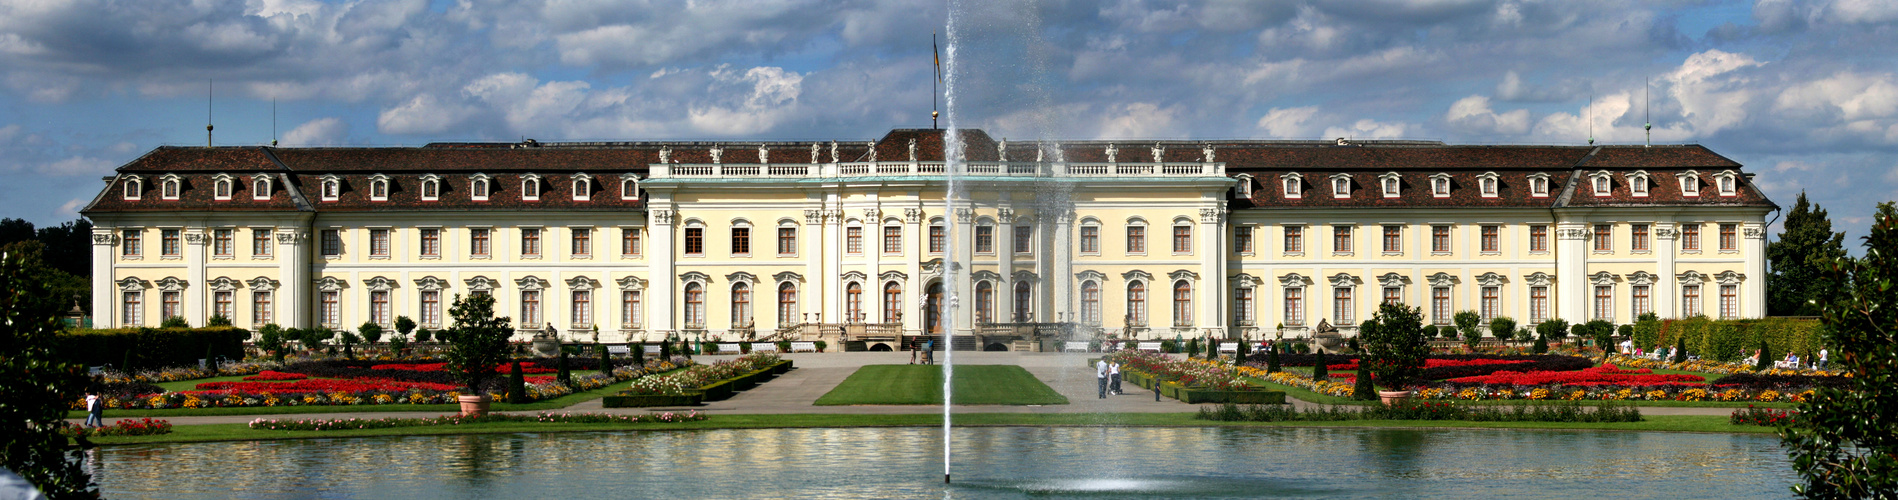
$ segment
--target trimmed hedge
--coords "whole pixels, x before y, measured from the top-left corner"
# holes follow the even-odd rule
[[[1712,320],[1702,317],[1668,320],[1661,322],[1657,344],[1671,346],[1684,339],[1686,350],[1708,359],[1732,361],[1746,357],[1764,341],[1774,353],[1795,353],[1803,358],[1812,357],[1822,346],[1819,321],[1810,319],[1774,318],[1730,320]]]
[[[110,365],[124,369],[150,369],[181,366],[197,366],[198,360],[210,355],[223,359],[241,359],[245,356],[244,343],[252,336],[249,331],[232,327],[179,328],[165,329],[144,327],[119,329],[72,329],[58,337],[59,353],[66,361],[89,366]],[[130,362],[130,367],[118,366]]]
[[[1503,370],[1520,372],[1537,371],[1571,371],[1594,367],[1594,361],[1588,358],[1572,356],[1548,355],[1433,354],[1426,359],[1461,360],[1497,360],[1524,361],[1524,363],[1454,366],[1427,368],[1422,371],[1421,379],[1434,380],[1486,375]],[[1321,356],[1315,355],[1286,354],[1281,356],[1281,364],[1285,366],[1314,366]],[[1343,355],[1323,356],[1329,364],[1344,364],[1359,356]],[[1254,363],[1249,366],[1264,368],[1262,364]]]

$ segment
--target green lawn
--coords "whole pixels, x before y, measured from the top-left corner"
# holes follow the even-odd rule
[[[869,365],[860,368],[834,389],[817,400],[815,405],[942,405],[942,382],[941,365]],[[957,365],[955,369],[955,404],[1033,405],[1068,404],[1068,400],[1017,365]]]

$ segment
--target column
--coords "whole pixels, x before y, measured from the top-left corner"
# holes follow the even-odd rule
[[[1589,281],[1586,275],[1587,261],[1590,253],[1586,243],[1592,235],[1585,222],[1558,222],[1557,227],[1557,246],[1556,250],[1557,268],[1557,279],[1554,287],[1556,307],[1551,317],[1564,319],[1573,324],[1586,323],[1588,314],[1587,303]]]
[[[183,315],[192,326],[202,327],[208,322],[205,304],[210,298],[208,289],[205,285],[205,262],[207,258],[206,246],[209,238],[204,228],[188,228],[184,230],[186,271],[187,289],[181,293],[181,299],[185,301]]]
[[[669,196],[654,196],[649,199],[650,207],[647,213],[649,271],[647,291],[643,298],[647,303],[648,320],[650,335],[663,339],[674,333],[676,318],[680,313],[676,286],[678,279],[675,275],[676,255],[675,249],[676,241],[675,219],[678,214],[669,201]]]
[[[1744,240],[1742,247],[1745,278],[1741,286],[1741,309],[1738,315],[1743,318],[1758,318],[1766,316],[1766,283],[1765,242],[1766,231],[1762,222],[1748,222],[1741,225],[1741,229]]]
[[[953,286],[957,309],[951,313],[955,315],[954,325],[958,331],[952,333],[958,335],[973,333],[974,323],[974,281],[972,277],[974,226],[974,211],[970,205],[956,208],[954,238],[956,260],[946,264],[957,280]]]
[[[1063,209],[1053,217],[1056,221],[1053,231],[1053,246],[1042,246],[1051,257],[1042,261],[1052,261],[1052,266],[1045,272],[1044,283],[1052,289],[1055,316],[1047,321],[1058,321],[1078,322],[1074,305],[1073,291],[1075,281],[1071,266],[1074,246],[1072,242],[1072,224],[1075,216],[1073,212]],[[1048,217],[1040,217],[1045,221]]]
[[[1224,313],[1226,297],[1226,280],[1221,263],[1225,255],[1226,225],[1227,210],[1222,207],[1200,209],[1199,244],[1199,279],[1195,286],[1201,289],[1197,295],[1201,302],[1196,308],[1199,312],[1194,324],[1211,329],[1216,336],[1225,337],[1228,318]],[[1169,296],[1172,290],[1170,284],[1167,288]]]
[[[1014,297],[1014,289],[1015,283],[1013,262],[1015,249],[1013,243],[1014,211],[1010,208],[1004,207],[997,210],[996,249],[997,262],[1001,283],[998,283],[997,298],[997,313],[1002,322],[1025,322],[1029,319],[1015,317],[1016,308]],[[1007,193],[1003,191],[1000,203],[1005,204],[1009,202]]]
[[[795,320],[800,323],[804,322],[809,314],[809,321],[817,322],[815,315],[823,310],[825,293],[824,264],[830,258],[831,250],[824,245],[826,234],[822,209],[805,209],[804,214],[804,225],[800,230],[798,245],[799,255],[805,260],[804,280],[799,285],[799,317]]]
[[[274,252],[278,267],[279,286],[273,297],[277,324],[286,328],[308,328],[314,325],[308,312],[313,306],[310,291],[314,288],[310,276],[312,264],[311,232],[307,223],[301,226],[279,227],[275,234],[278,245]]]
[[[922,334],[924,316],[923,305],[927,295],[927,284],[922,274],[921,262],[928,257],[928,233],[919,193],[911,191],[910,196],[917,199],[916,206],[904,209],[906,231],[914,236],[906,250],[908,283],[906,283],[905,310],[902,328],[906,334]],[[912,307],[907,304],[917,304]]]
[[[117,306],[118,290],[114,281],[113,264],[116,257],[114,250],[119,241],[114,229],[95,227],[92,233],[91,285],[92,295],[91,299],[93,323],[94,328],[113,328],[119,326],[120,314]]]
[[[822,322],[839,323],[846,323],[843,293],[845,286],[838,278],[844,273],[842,266],[842,259],[846,249],[845,244],[844,211],[840,208],[841,202],[835,194],[829,192],[823,213],[826,239],[825,268],[819,276],[814,277],[814,281],[822,281],[823,293],[823,307],[821,313]]]
[[[1654,248],[1657,256],[1656,269],[1659,276],[1650,293],[1650,302],[1656,315],[1660,318],[1672,318],[1676,316],[1675,307],[1679,294],[1679,284],[1675,277],[1675,259],[1678,252],[1677,243],[1679,232],[1678,225],[1670,222],[1657,222],[1654,231],[1657,241]]]
[[[884,254],[882,212],[877,203],[877,195],[873,192],[868,194],[872,208],[864,209],[865,253],[864,273],[866,277],[865,285],[862,323],[883,323],[882,297],[883,283],[880,277]]]

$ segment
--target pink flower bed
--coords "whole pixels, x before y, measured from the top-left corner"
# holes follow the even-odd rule
[[[1463,360],[1458,360],[1426,358],[1424,368],[1431,368],[1465,366],[1490,365],[1520,364],[1531,362],[1524,360],[1469,359]],[[1358,359],[1352,359],[1347,363],[1326,365],[1328,370],[1359,370]]]
[[[419,364],[382,364],[370,366],[371,370],[396,370],[430,372],[447,372],[446,363],[421,363]],[[534,362],[521,362],[523,373],[555,373],[559,370],[553,368],[537,367]],[[496,368],[497,373],[511,373],[511,365],[503,364]]]
[[[438,391],[449,391],[460,389],[457,385],[437,383],[399,381],[383,379],[354,379],[350,380],[330,379],[305,379],[292,382],[211,382],[201,383],[196,386],[197,391],[186,391],[187,393],[222,392],[232,392],[253,393],[340,392],[350,393],[368,391],[406,391],[412,389],[420,389]]]
[[[1499,371],[1489,375],[1449,379],[1448,382],[1473,384],[1506,385],[1619,386],[1667,386],[1671,385],[1698,386],[1689,382],[1705,382],[1704,376],[1683,374],[1654,374],[1649,369],[1631,370],[1622,370],[1612,364],[1583,370],[1558,372],[1540,371],[1523,372]]]
[[[246,381],[281,381],[302,380],[308,378],[308,374],[281,372],[265,370],[257,374],[241,378]]]

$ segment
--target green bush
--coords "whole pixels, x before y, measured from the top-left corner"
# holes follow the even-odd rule
[[[1439,336],[1448,337],[1452,337],[1453,331],[1446,329],[1441,329],[1435,325],[1427,325],[1423,327],[1423,335],[1427,338],[1434,338]]]
[[[1316,353],[1312,379],[1318,381],[1324,381],[1328,379],[1328,363],[1326,354],[1321,350]]]
[[[127,368],[142,369],[197,365],[197,360],[208,354],[222,359],[242,359],[245,354],[243,343],[250,338],[250,331],[229,327],[207,327],[194,329],[168,329],[138,328],[98,330],[88,329],[69,330],[58,337],[59,353],[69,362],[91,366],[130,364]]]
[[[1776,353],[1800,353],[1817,352],[1822,346],[1818,321],[1809,319],[1777,318],[1730,320],[1713,320],[1701,317],[1660,322],[1657,345],[1684,342],[1687,350],[1713,359],[1731,361],[1744,357],[1746,349],[1764,342]]]
[[[1452,315],[1452,319],[1456,327],[1455,333],[1461,338],[1465,338],[1481,335],[1478,326],[1481,321],[1481,316],[1476,311],[1470,310],[1459,311]],[[1446,333],[1446,337],[1451,336]]]
[[[232,326],[231,320],[220,314],[218,315],[214,315],[207,319],[206,326],[209,327],[227,327]]]
[[[821,341],[815,341],[814,345],[819,352],[824,352],[827,348],[827,342],[819,340]]]
[[[1632,338],[1636,347],[1644,351],[1650,351],[1657,347],[1660,341],[1660,322],[1654,313],[1647,313],[1642,315],[1632,327]]]
[[[1566,320],[1559,318],[1552,318],[1537,325],[1537,335],[1545,339],[1559,340],[1567,336],[1570,329],[1570,325]]]
[[[1161,352],[1166,353],[1176,353],[1175,345],[1174,341],[1170,340],[1161,340]]]
[[[362,339],[372,346],[381,341],[384,331],[382,326],[373,322],[365,322],[358,329]]]
[[[160,328],[168,329],[177,328],[190,328],[189,323],[183,317],[177,316],[172,316],[164,319],[161,323]]]
[[[1187,341],[1187,347],[1186,352],[1189,358],[1195,357],[1199,357],[1201,350],[1200,346],[1201,346],[1199,339],[1195,338]]]
[[[1504,341],[1511,339],[1515,331],[1517,325],[1516,321],[1509,317],[1505,316],[1499,316],[1492,319],[1489,325],[1491,335],[1499,340]]]

